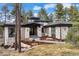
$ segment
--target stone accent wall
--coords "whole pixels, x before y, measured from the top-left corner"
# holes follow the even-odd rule
[[[41,27],[37,27],[37,36],[40,37],[42,36],[42,28]]]
[[[24,40],[25,38],[25,28],[23,26],[21,29],[21,40]]]
[[[13,44],[15,41],[15,37],[9,37],[8,40],[8,42],[9,40],[8,45],[13,45]]]
[[[65,39],[68,32],[68,27],[61,27],[61,38],[64,39]],[[60,27],[56,27],[55,30],[55,34],[56,38],[60,39]]]
[[[5,27],[4,29],[4,33],[5,45],[8,45],[9,41],[8,40],[8,27]]]
[[[67,35],[68,31],[68,27],[62,27],[62,38],[65,39]]]
[[[51,37],[52,35],[52,31],[50,26],[48,29],[48,36]]]
[[[28,28],[25,28],[25,38],[29,38],[30,36],[30,28],[26,27]]]
[[[0,46],[3,42],[4,44],[5,39],[4,41],[4,38],[0,38]]]

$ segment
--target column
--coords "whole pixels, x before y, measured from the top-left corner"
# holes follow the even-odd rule
[[[30,36],[30,29],[29,28],[25,28],[25,38],[29,38]]]
[[[52,36],[51,27],[49,27],[48,30],[48,36],[51,37]]]
[[[8,43],[9,40],[8,39],[8,27],[4,27],[4,33],[5,45],[8,45],[9,41]]]
[[[60,39],[60,27],[55,27],[55,34],[57,39]]]
[[[40,37],[42,36],[42,28],[41,27],[37,27],[37,36]]]
[[[44,35],[47,36],[48,36],[48,28],[44,28]]]
[[[21,27],[21,38],[22,40],[25,39],[25,28],[23,27]]]

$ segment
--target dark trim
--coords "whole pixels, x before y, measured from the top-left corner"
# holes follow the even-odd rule
[[[21,27],[28,27],[37,26],[41,26],[43,24],[33,23],[30,23],[26,24],[21,24]],[[1,27],[15,27],[15,24],[0,24]]]
[[[37,17],[31,17],[27,19],[34,20],[39,20],[41,18]]]
[[[35,22],[51,22],[53,21],[47,20],[35,20]]]
[[[43,24],[33,23],[29,23],[25,25],[27,26],[26,27],[38,26],[41,26]]]
[[[72,24],[50,24],[52,25],[47,25],[43,27],[72,27]]]

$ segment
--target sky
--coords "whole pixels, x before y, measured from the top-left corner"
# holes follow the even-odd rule
[[[23,8],[27,13],[30,9],[31,10],[33,11],[33,16],[37,16],[37,15],[41,8],[44,8],[49,16],[51,14],[49,13],[54,13],[56,10],[56,3],[23,3]],[[71,8],[69,7],[73,4],[69,3],[63,3],[63,7],[66,8],[64,7]],[[0,3],[0,13],[2,13],[2,6],[6,4],[4,3]],[[8,4],[8,9],[11,11],[13,8],[12,4]],[[79,11],[79,3],[76,3],[76,5]],[[3,17],[2,21],[4,21],[6,19]],[[12,23],[14,21],[13,19]],[[10,19],[9,21],[11,22]]]
[[[45,8],[47,13],[49,13],[55,11],[55,4],[42,3],[23,3],[23,9],[27,11],[26,12],[29,10],[32,10],[34,13],[38,13],[39,12],[41,8]],[[12,6],[8,4],[8,9],[11,10],[14,8]],[[1,13],[2,6],[5,4],[0,4],[0,11]]]
[[[56,4],[54,3],[23,3],[23,7],[26,12],[29,10],[32,10],[34,14],[37,14],[40,10],[41,8],[45,8],[46,12],[48,13],[52,13],[57,9],[55,8]],[[71,3],[63,3],[64,9],[65,7],[69,8],[71,5]],[[11,4],[8,4],[8,9],[11,11],[13,8]],[[0,12],[3,12],[1,10],[3,5],[5,5],[5,3],[1,4],[3,3],[0,3]],[[76,4],[77,8],[79,8],[79,4],[78,3]]]

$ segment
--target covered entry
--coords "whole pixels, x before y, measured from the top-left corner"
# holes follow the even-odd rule
[[[30,32],[30,37],[33,36],[38,36],[38,37],[42,35],[41,31],[42,32],[41,24],[33,23],[28,23],[27,25],[30,29],[29,28]]]
[[[37,27],[36,26],[32,26],[31,28],[30,26],[30,35],[37,35]]]

